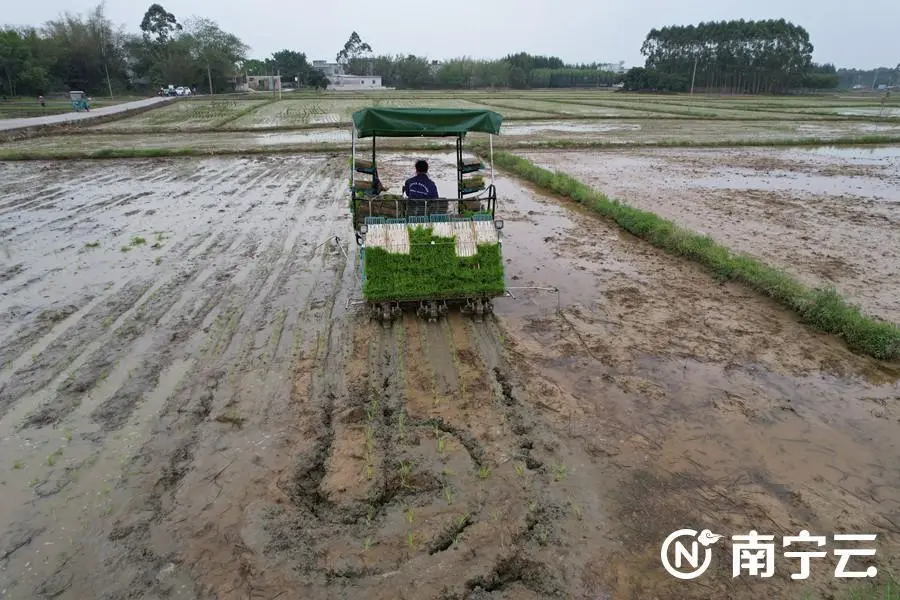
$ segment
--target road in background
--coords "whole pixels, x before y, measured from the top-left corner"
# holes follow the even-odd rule
[[[120,113],[173,100],[173,97],[155,97],[142,100],[97,108],[86,112],[75,112],[37,117],[10,119],[0,119],[0,131],[5,131],[23,128],[72,122]]]

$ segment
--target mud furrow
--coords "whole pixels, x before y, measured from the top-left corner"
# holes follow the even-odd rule
[[[38,198],[31,198],[21,197],[5,203],[0,203],[0,215],[15,213],[20,216],[22,211],[35,210],[41,210],[54,207],[57,200],[65,197],[68,192],[59,192],[43,195]]]
[[[298,409],[310,419],[301,421],[310,427],[301,437],[303,450],[296,449],[294,465],[281,485],[288,497],[313,510],[324,497],[317,483],[324,475],[321,461],[329,457],[331,415],[337,399],[346,393],[339,378],[333,376],[340,368],[334,361],[341,361],[347,346],[342,329],[332,328],[331,312],[341,279],[343,257],[330,257],[322,273],[313,274],[319,284],[311,291],[308,306],[325,308],[324,318],[314,318],[301,306],[303,332],[308,340],[303,351],[296,355],[295,372],[298,376],[293,383],[280,372],[263,378],[263,372],[257,369],[244,372],[240,387],[233,390],[221,389],[214,399],[213,413],[229,419],[234,415],[248,415],[238,427],[246,430],[266,424],[277,432],[284,429],[286,414]],[[222,505],[226,519],[217,531],[201,531],[194,544],[204,572],[220,574],[207,580],[217,589],[224,590],[242,576],[234,573],[230,563],[206,562],[212,557],[202,549],[232,543],[240,534],[240,513],[229,505]],[[237,472],[252,470],[251,457],[237,451],[229,464]],[[277,463],[278,454],[264,458],[258,455],[252,462],[258,468],[272,462]],[[197,492],[203,483],[192,473],[189,487]],[[300,326],[285,334],[294,337],[301,333]],[[260,390],[266,399],[260,407]],[[203,455],[213,450],[207,447]],[[220,437],[217,447],[223,445]],[[337,270],[337,278],[331,271]]]
[[[190,270],[176,274],[174,278],[154,291],[119,328],[114,331],[110,339],[100,347],[74,372],[57,388],[55,396],[52,400],[27,417],[24,426],[29,427],[40,427],[56,424],[79,406],[84,396],[89,393],[99,382],[107,377],[134,342],[148,331],[158,326],[160,320],[178,300],[181,289],[193,279],[199,269],[195,267]],[[171,334],[170,341],[175,342],[175,336]]]
[[[215,276],[212,293],[207,292],[203,302],[186,315],[179,316],[172,325],[164,328],[155,335],[155,343],[136,369],[130,372],[126,382],[91,413],[91,420],[99,424],[105,433],[121,428],[131,416],[144,396],[158,385],[161,373],[172,361],[181,344],[185,342],[192,331],[196,331],[222,299],[228,288],[221,278]]]
[[[93,411],[91,419],[99,424],[104,431],[111,431],[120,428],[133,412],[146,390],[151,389],[157,384],[160,373],[171,360],[174,349],[171,341],[186,337],[187,333],[200,325],[208,316],[211,308],[179,319],[177,323],[160,334],[148,355],[128,378],[122,387]],[[258,262],[248,281],[240,282],[241,298],[255,298],[267,279],[269,267],[281,252],[278,241],[273,241]],[[225,352],[237,335],[240,325],[241,314],[228,310],[221,314],[218,322],[224,324],[217,331],[215,322],[211,327],[217,336],[212,347],[214,352],[220,348]],[[216,300],[216,305],[224,293],[224,285],[220,276],[213,279],[223,290]]]
[[[145,509],[150,511],[146,518],[125,527],[118,527],[113,537],[125,545],[132,558],[150,557],[150,561],[142,560],[137,570],[131,567],[135,583],[142,582],[149,585],[165,558],[150,548],[158,546],[149,538],[150,530],[157,527],[155,523],[168,512],[175,485],[184,479],[197,452],[196,444],[200,437],[200,427],[209,414],[225,408],[225,403],[232,402],[232,396],[221,387],[228,382],[227,372],[229,368],[226,357],[235,353],[228,351],[222,344],[218,344],[209,356],[201,360],[198,368],[213,375],[206,380],[211,382],[201,389],[183,390],[174,397],[164,412],[161,424],[168,433],[165,446],[160,446],[162,436],[153,436],[141,453],[150,465],[166,460],[169,466],[163,479],[158,482],[146,497]],[[309,395],[327,403],[331,391],[317,391]],[[223,565],[229,570],[228,578],[235,574],[232,565]],[[175,410],[189,417],[179,419],[175,417]],[[326,286],[322,291],[327,295],[334,292]],[[330,321],[326,318],[319,326],[326,326]],[[243,401],[252,403],[252,396],[247,396]],[[324,353],[327,349],[322,345],[320,352]],[[193,482],[192,487],[203,483]],[[237,409],[242,410],[245,406],[239,405]],[[337,343],[341,349],[346,345]]]
[[[103,334],[106,327],[127,312],[152,286],[152,281],[139,280],[130,282],[95,309],[85,315],[44,350],[34,358],[31,364],[13,373],[8,381],[0,390],[0,417],[4,416],[12,405],[25,395],[34,393],[45,386],[74,361],[88,344]]]
[[[31,347],[41,338],[51,331],[55,326],[80,310],[95,297],[91,294],[85,294],[62,301],[58,301],[39,311],[30,322],[15,329],[7,329],[12,334],[0,346],[0,369],[6,369],[27,349]],[[13,309],[5,313],[0,321],[4,328],[8,327],[11,321],[21,322],[30,315]]]
[[[27,221],[35,226],[27,229],[17,228],[15,237],[19,238],[24,236],[28,236],[42,230],[50,230],[59,231],[59,225],[65,223],[69,224],[80,216],[87,216],[99,211],[108,205],[118,202],[128,197],[128,194],[118,194],[109,199],[103,199],[93,202],[89,202],[72,211],[66,210],[64,216],[53,218],[45,221],[32,217]],[[31,214],[34,214],[32,208]]]

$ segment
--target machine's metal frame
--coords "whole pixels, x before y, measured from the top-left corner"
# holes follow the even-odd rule
[[[499,236],[504,221],[496,219],[497,195],[493,172],[493,134],[489,134],[490,160],[490,183],[481,189],[467,190],[462,187],[464,175],[482,170],[483,165],[466,170],[463,165],[463,140],[465,132],[456,133],[457,197],[424,200],[399,197],[383,198],[378,187],[380,182],[377,166],[377,135],[371,135],[372,170],[365,172],[372,177],[371,188],[364,190],[358,188],[356,162],[357,130],[355,124],[351,129],[350,206],[356,241],[359,247],[360,269],[359,278],[363,288],[365,284],[365,241],[368,225],[376,223],[419,223],[466,220],[492,220]],[[431,298],[409,299],[380,302],[365,301],[369,316],[387,325],[410,309],[423,319],[433,321],[448,314],[452,307],[459,307],[462,313],[470,315],[479,320],[493,311],[492,296],[468,297]],[[432,137],[426,130],[421,137]],[[448,137],[445,132],[439,137]]]

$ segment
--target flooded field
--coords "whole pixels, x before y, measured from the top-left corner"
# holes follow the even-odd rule
[[[862,306],[865,312],[900,324],[900,147],[871,148],[634,150],[626,152],[582,152],[524,153],[530,160],[546,168],[561,170],[609,195],[633,206],[654,212],[687,228],[708,235],[729,248],[755,256],[783,268],[809,285],[833,285],[847,299]]]
[[[0,287],[0,454],[5,458],[0,501],[0,586],[4,599],[122,597],[428,599],[511,598],[819,598],[849,585],[832,577],[837,557],[814,560],[808,582],[791,581],[797,563],[778,554],[775,578],[731,577],[730,541],[716,546],[711,570],[695,582],[678,581],[661,570],[660,542],[675,529],[693,527],[721,534],[820,534],[847,533],[876,533],[880,573],[897,569],[898,471],[898,368],[851,355],[836,338],[811,332],[792,315],[739,285],[721,285],[700,269],[620,233],[620,229],[497,173],[508,285],[559,287],[560,314],[555,295],[519,289],[495,303],[495,318],[479,325],[457,316],[432,325],[408,316],[387,330],[369,323],[346,302],[357,296],[355,248],[346,207],[346,153],[297,156],[0,164],[0,225],[3,247]],[[390,187],[409,175],[411,157],[384,155],[384,178]],[[444,192],[453,185],[453,154],[428,158]]]
[[[377,105],[388,107],[423,106],[454,108],[485,109],[485,105],[477,101],[447,97],[439,98],[389,97],[374,100],[368,97],[336,98],[327,96],[293,99],[286,93],[280,101],[269,92],[261,98],[217,100],[194,99],[177,102],[173,106],[129,119],[106,123],[92,127],[88,131],[117,132],[146,132],[184,129],[231,130],[238,129],[299,127],[319,124],[350,123],[352,113],[366,106]],[[543,116],[540,111],[510,108],[505,108],[502,113],[509,118],[535,117]]]
[[[500,135],[494,138],[495,148],[517,148],[543,142],[568,141],[584,143],[634,144],[717,144],[727,140],[735,143],[816,138],[825,141],[842,138],[871,135],[900,135],[900,124],[853,121],[741,121],[681,119],[629,120],[606,119],[602,120],[529,121],[509,121],[504,124]],[[123,131],[33,138],[0,144],[0,153],[24,152],[48,156],[76,152],[91,152],[113,149],[189,148],[217,152],[249,151],[260,147],[316,150],[319,144],[350,145],[350,131],[348,126],[272,132],[220,131],[198,131],[190,133],[152,133],[130,134]],[[379,147],[400,147],[423,144],[453,144],[452,140],[413,138],[383,138],[378,141]],[[487,142],[487,134],[474,133],[467,135],[467,140]]]
[[[238,118],[241,114],[258,109],[265,105],[265,100],[238,99],[196,100],[192,99],[173,102],[165,107],[128,118],[105,123],[88,128],[88,131],[142,131],[150,129],[200,130],[213,128]]]

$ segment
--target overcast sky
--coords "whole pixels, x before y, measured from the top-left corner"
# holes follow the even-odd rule
[[[644,64],[639,48],[650,28],[715,20],[784,18],[806,28],[815,47],[813,60],[848,67],[896,66],[900,59],[900,0],[894,0],[588,0],[455,0],[437,3],[420,0],[309,0],[300,2],[285,0],[164,0],[160,3],[181,21],[193,15],[208,17],[251,46],[251,57],[262,58],[282,48],[302,50],[309,59],[333,59],[354,29],[379,54],[411,53],[437,60],[469,55],[474,58],[498,58],[517,51],[558,56],[567,62],[625,62],[627,67]],[[0,22],[7,24],[40,24],[64,11],[85,12],[97,3],[86,0],[45,0],[38,2],[1,0]],[[108,0],[106,10],[110,20],[135,32],[151,0]]]

